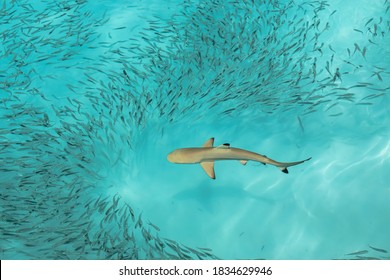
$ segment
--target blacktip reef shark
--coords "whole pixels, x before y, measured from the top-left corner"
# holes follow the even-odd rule
[[[169,162],[181,164],[192,164],[199,163],[210,178],[215,179],[214,164],[215,161],[224,160],[237,160],[244,165],[249,161],[253,161],[276,166],[284,173],[288,173],[287,167],[294,166],[302,163],[311,159],[311,157],[304,160],[293,162],[278,162],[263,155],[242,149],[230,147],[230,144],[226,143],[220,146],[214,147],[214,138],[209,138],[202,147],[184,148],[175,150],[168,155],[167,158]]]

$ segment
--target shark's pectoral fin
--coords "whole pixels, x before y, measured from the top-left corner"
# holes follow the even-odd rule
[[[211,138],[205,142],[203,146],[204,147],[213,147],[214,142],[214,138]]]
[[[248,161],[246,160],[240,160],[240,162],[242,165],[246,165]]]
[[[214,165],[214,161],[209,161],[211,162],[202,162],[200,163],[202,167],[210,178],[215,179]]]

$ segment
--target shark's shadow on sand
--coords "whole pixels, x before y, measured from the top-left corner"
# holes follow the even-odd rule
[[[203,180],[202,182],[197,184],[194,186],[181,191],[175,194],[172,198],[177,201],[189,201],[191,200],[195,202],[199,205],[201,209],[211,213],[215,212],[221,202],[221,200],[225,201],[230,200],[234,200],[238,203],[242,203],[244,201],[254,201],[271,206],[275,204],[274,200],[253,194],[243,189],[242,186],[232,183],[228,185],[217,186],[213,183],[216,181]]]

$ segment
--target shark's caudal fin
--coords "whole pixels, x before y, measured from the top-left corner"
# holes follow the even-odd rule
[[[296,162],[285,163],[281,163],[278,167],[282,172],[287,174],[289,173],[287,167],[288,167],[300,164],[311,159],[311,158],[311,157],[304,160]]]

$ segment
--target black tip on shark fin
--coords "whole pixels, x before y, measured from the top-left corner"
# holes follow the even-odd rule
[[[288,168],[281,168],[281,171],[284,173],[288,174],[289,173],[287,169]]]
[[[223,144],[217,147],[217,148],[222,149],[229,149],[230,148],[230,144],[226,143],[224,144]]]

